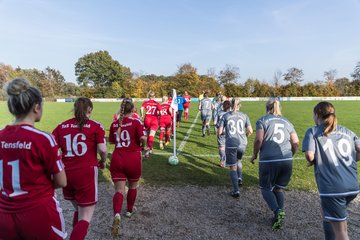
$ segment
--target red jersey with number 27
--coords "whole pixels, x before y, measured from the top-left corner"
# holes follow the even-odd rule
[[[143,124],[141,120],[137,118],[125,117],[123,120],[121,127],[121,132],[119,137],[117,131],[119,127],[119,120],[113,122],[110,127],[109,140],[110,143],[115,144],[115,148],[114,152],[117,151],[125,151],[132,152],[141,151],[142,147],[140,145],[140,139],[142,136],[146,136],[146,132]]]
[[[16,213],[25,211],[42,205],[48,202],[54,195],[54,189],[52,180],[52,175],[56,174],[63,170],[63,166],[58,151],[58,147],[54,139],[51,134],[39,130],[30,125],[23,124],[21,125],[9,125],[0,130],[0,212],[7,213]]]
[[[106,143],[105,137],[105,133],[104,129],[101,124],[95,121],[91,120],[86,121],[81,130],[79,128],[76,119],[72,117],[72,119],[67,120],[60,124],[53,130],[53,134],[62,152],[62,160],[66,167],[66,171],[83,168],[83,167],[96,166],[98,165],[97,154],[97,144]]]
[[[142,106],[145,110],[145,117],[153,117],[157,118],[158,116],[158,111],[162,110],[161,109],[160,104],[154,100],[150,99],[151,100],[145,101],[142,105]]]

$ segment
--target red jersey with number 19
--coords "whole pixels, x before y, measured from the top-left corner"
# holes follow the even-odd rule
[[[142,136],[146,136],[146,132],[143,124],[140,119],[136,118],[128,117],[124,117],[121,127],[121,133],[119,138],[117,131],[119,124],[118,120],[113,122],[110,127],[109,140],[110,143],[115,144],[115,148],[114,152],[117,151],[123,151],[132,152],[141,151],[142,147],[140,145],[140,139]]]
[[[54,195],[54,190],[53,183],[51,179],[53,174],[57,174],[64,169],[58,151],[58,147],[53,137],[48,133],[39,130],[30,125],[21,124],[23,125],[9,125],[0,130],[0,212],[7,213],[14,213],[21,212],[46,204]]]
[[[97,153],[97,144],[106,143],[105,137],[105,133],[104,129],[101,124],[97,122],[92,120],[88,120],[83,126],[81,130],[79,128],[76,119],[72,118],[60,124],[53,130],[53,134],[62,151],[62,160],[66,167],[66,171],[78,169],[85,167],[94,166],[98,166]]]

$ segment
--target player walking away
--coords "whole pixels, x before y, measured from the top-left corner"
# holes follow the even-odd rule
[[[161,110],[160,104],[156,101],[154,100],[155,96],[155,94],[153,91],[149,91],[148,96],[149,100],[145,101],[142,105],[141,108],[141,116],[143,120],[144,118],[144,125],[146,129],[149,133],[149,136],[147,140],[147,147],[148,147],[145,153],[145,158],[148,158],[150,153],[152,152],[153,144],[155,135],[158,128],[159,123],[158,122],[159,111]]]
[[[110,170],[113,183],[114,181],[115,192],[113,199],[113,205],[114,219],[112,227],[112,234],[114,238],[119,235],[120,222],[121,218],[120,215],[122,207],[125,191],[126,180],[128,180],[129,188],[127,195],[127,211],[125,215],[127,217],[131,217],[135,210],[134,204],[136,199],[138,182],[141,176],[142,168],[142,163],[141,152],[142,146],[145,146],[147,141],[146,132],[140,119],[134,118],[131,117],[134,105],[130,99],[124,99],[120,108],[120,116],[119,120],[115,121],[111,124],[109,136],[109,142],[116,145],[113,153],[110,165]]]
[[[177,114],[176,116],[176,120],[177,126],[178,128],[180,127],[181,117],[182,119],[182,114],[184,110],[184,105],[186,102],[185,98],[181,95],[178,95],[176,101],[177,99],[178,106],[178,110],[176,114]]]
[[[223,130],[223,133],[219,135],[218,133],[217,135],[217,139],[219,152],[220,158],[220,165],[221,167],[225,167],[225,158],[226,160],[225,153],[225,130]],[[231,105],[230,101],[227,100],[223,102],[222,106],[222,110],[219,112],[218,117],[217,123],[219,124],[220,122],[220,121],[224,115],[225,114],[230,111]],[[217,125],[217,130],[219,127],[219,125]]]
[[[187,91],[185,91],[183,97],[186,101],[183,105],[184,109],[184,119],[186,123],[188,120],[189,110],[190,106],[191,98]]]
[[[206,91],[202,91],[198,98],[199,103],[204,97]]]
[[[205,137],[205,130],[206,130],[208,135],[210,135],[210,128],[211,112],[211,101],[212,101],[208,96],[208,92],[205,92],[204,94],[204,98],[200,101],[198,110],[201,111],[201,119],[203,124],[202,129],[202,136]]]
[[[168,104],[168,100],[167,96],[163,96],[162,101],[160,113],[159,126],[160,124],[160,134],[159,139],[160,149],[164,149],[163,138],[165,134],[165,145],[166,147],[169,143],[170,139],[170,135],[172,120],[171,116],[172,114],[172,109],[169,103]]]
[[[241,106],[240,102],[240,98],[233,98],[231,101],[231,105],[232,111],[228,112],[224,114],[219,123],[218,135],[225,133],[225,166],[228,166],[230,170],[230,178],[232,183],[233,189],[231,196],[238,198],[240,195],[239,188],[239,184],[241,187],[243,181],[242,174],[242,165],[241,160],[246,149],[247,145],[247,137],[252,134],[253,130],[251,126],[250,121],[248,117],[245,113],[239,111]]]
[[[302,151],[305,152],[305,156],[310,165],[314,165],[315,176],[321,201],[323,221],[323,225],[326,239],[349,239],[347,231],[347,213],[346,209],[349,203],[356,197],[359,192],[359,186],[356,161],[359,161],[360,155],[360,141],[356,134],[345,127],[337,125],[337,119],[334,106],[329,102],[320,102],[315,107],[313,111],[316,126],[308,129],[305,134],[302,146]]]
[[[14,123],[0,130],[0,239],[37,239],[44,240],[53,239],[57,240],[66,238],[65,226],[61,207],[55,197],[54,188],[62,187],[66,187],[66,176],[64,171],[63,164],[58,153],[58,146],[51,134],[39,130],[34,127],[34,123],[40,121],[42,116],[42,99],[40,91],[30,85],[28,81],[21,78],[17,78],[7,83],[5,90],[8,96],[7,102],[10,113],[14,115],[15,119]]]
[[[218,93],[217,93],[215,98],[213,99],[212,104],[212,115],[214,127],[215,134],[216,134],[217,128],[218,115],[221,110],[222,112],[222,96]]]
[[[276,230],[281,228],[285,217],[284,206],[284,196],[283,189],[286,188],[290,180],[292,173],[292,164],[293,156],[298,149],[299,139],[293,126],[286,118],[282,117],[281,108],[279,101],[275,99],[271,99],[266,104],[266,115],[260,118],[256,123],[256,136],[254,141],[253,154],[251,161],[253,164],[260,150],[259,171],[259,179],[262,196],[269,207],[274,213],[274,220],[272,226],[272,230]]]
[[[80,97],[74,102],[74,117],[67,120],[58,125],[53,131],[53,134],[60,147],[68,181],[68,185],[63,189],[64,199],[71,201],[75,209],[73,217],[73,230],[69,239],[85,239],[88,230],[89,224],[92,218],[98,198],[98,167],[104,169],[107,156],[107,151],[104,128],[100,123],[89,119],[93,109],[93,104],[89,98]],[[98,162],[97,157],[97,152],[102,159]]]

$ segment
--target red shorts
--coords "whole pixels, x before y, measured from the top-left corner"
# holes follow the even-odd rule
[[[172,123],[172,121],[171,117],[164,117],[166,118],[160,117],[160,128],[170,128]]]
[[[66,238],[65,223],[63,216],[61,207],[60,207],[59,203],[55,198],[51,198],[47,203],[38,207],[31,209],[27,211],[16,213],[0,213],[0,239],[15,240],[19,239],[58,240]]]
[[[183,105],[184,109],[189,109],[190,107],[190,102],[189,104],[185,104]]]
[[[112,157],[110,165],[110,169],[111,175],[113,182],[119,181],[123,181],[128,180],[134,182],[139,180],[141,176],[142,170],[142,162],[141,153],[140,151],[134,152],[117,151],[112,154]]]
[[[98,168],[94,166],[73,170],[66,172],[67,180],[67,186],[63,190],[64,199],[69,200],[75,201],[78,205],[83,207],[90,206],[96,204],[98,198],[97,194],[98,186]]]
[[[144,120],[144,125],[147,130],[149,129],[152,130],[157,131],[159,125],[158,120],[158,118],[156,117],[150,116],[152,117],[146,116]]]

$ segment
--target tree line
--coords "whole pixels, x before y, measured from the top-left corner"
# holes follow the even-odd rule
[[[261,81],[257,79],[250,78],[240,83],[240,69],[232,65],[225,65],[224,69],[216,73],[215,69],[209,69],[206,75],[201,75],[191,63],[185,63],[178,66],[176,72],[170,76],[150,74],[141,74],[132,72],[130,68],[122,65],[106,51],[98,51],[81,56],[75,64],[75,73],[77,84],[66,81],[60,71],[49,67],[43,70],[35,69],[24,69],[0,63],[0,88],[7,81],[17,77],[25,77],[36,87],[40,89],[44,97],[50,100],[56,98],[83,96],[93,98],[146,97],[148,91],[153,90],[157,96],[167,95],[174,87],[180,93],[187,91],[192,96],[197,96],[206,90],[212,95],[220,91],[227,96],[252,97],[287,96],[360,96],[360,61],[356,65],[350,79],[345,77],[338,78],[336,68],[324,71],[324,79],[313,82],[302,84],[304,74],[302,69],[291,67],[284,74],[279,70],[275,71],[271,81]]]

